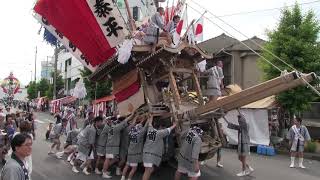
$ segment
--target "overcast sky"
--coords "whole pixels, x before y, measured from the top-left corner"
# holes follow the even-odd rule
[[[53,48],[43,42],[42,37],[38,33],[40,26],[38,22],[32,17],[32,9],[34,4],[34,0],[19,0],[17,1],[10,0],[1,2],[0,11],[1,22],[0,45],[1,58],[0,73],[0,79],[7,77],[12,70],[15,75],[23,84],[27,84],[31,79],[31,72],[34,79],[35,50],[36,46],[38,47],[37,64],[37,79],[40,79],[40,62],[46,60],[47,56],[53,56]],[[266,39],[266,29],[272,29],[276,26],[280,16],[280,10],[275,8],[280,8],[286,5],[293,5],[295,0],[222,0],[196,0],[196,2],[205,7],[217,16],[221,16],[227,22],[249,37],[256,36]],[[312,0],[298,0],[297,2],[301,4],[302,9],[305,11],[313,9],[318,17],[320,17],[320,1]],[[204,38],[208,39],[223,33],[223,30],[219,29],[210,22],[205,21],[204,28]],[[200,17],[192,8],[204,13],[204,11],[190,0],[189,0],[189,19]],[[213,21],[221,26],[235,37],[241,40],[247,39],[223,25],[216,19],[212,18]],[[206,17],[213,16],[207,12]],[[254,11],[254,13],[245,13]],[[235,14],[232,16],[229,14]]]

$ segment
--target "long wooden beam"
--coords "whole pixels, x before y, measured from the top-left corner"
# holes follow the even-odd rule
[[[219,108],[221,108],[226,111],[241,107],[248,104],[267,97],[271,96],[298,86],[302,85],[306,84],[305,83],[302,78],[297,78],[299,79],[286,80],[276,86],[272,86],[270,87],[266,86],[262,91],[259,85],[254,88],[250,88],[251,93],[248,96],[247,93],[248,89],[238,93],[218,100],[213,104],[209,104],[209,103],[204,106],[200,107],[196,109],[196,114],[200,115],[208,112],[213,111]],[[316,78],[316,77],[314,73],[309,73],[311,74],[303,75],[303,76],[306,81],[310,82]],[[266,85],[265,83],[264,86]]]
[[[227,109],[227,111],[240,107],[241,107],[250,103],[270,96],[293,88],[301,85],[305,85],[305,83],[302,78],[299,78],[287,84],[280,85],[280,86],[269,89],[267,91],[258,93],[253,96],[249,97],[237,102],[228,104],[222,107],[223,109]],[[305,80],[309,82],[313,80],[314,76],[311,74],[310,74],[303,76],[305,79]]]
[[[263,92],[267,89],[278,86],[279,85],[283,83],[289,82],[297,78],[298,76],[299,75],[295,72],[292,72],[285,75],[272,79],[262,83],[249,88],[242,91],[241,94],[236,94],[223,98],[223,104],[231,103],[236,101],[237,100],[241,99],[246,98],[258,92]],[[211,109],[212,106],[216,106],[214,105],[217,104],[217,101],[211,101],[213,102],[208,102],[203,108],[202,106],[203,111],[207,111],[204,109]]]

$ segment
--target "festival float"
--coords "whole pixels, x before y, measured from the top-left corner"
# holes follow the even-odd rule
[[[11,72],[9,76],[2,80],[1,85],[2,90],[5,95],[4,100],[7,105],[12,105],[14,98],[15,94],[17,94],[19,92],[20,88],[20,81],[15,77],[14,76],[12,72]]]
[[[175,32],[168,36],[168,34],[164,36],[159,32],[159,28],[148,21],[140,23],[133,20],[128,1],[124,1],[127,10],[125,16],[119,11],[118,4],[111,0],[81,0],[77,1],[55,0],[39,0],[34,7],[35,17],[44,27],[48,31],[86,67],[92,71],[91,80],[96,81],[111,80],[113,84],[113,95],[120,115],[127,115],[136,110],[152,113],[155,117],[155,123],[160,123],[168,127],[174,122],[179,124],[174,136],[170,136],[171,140],[166,141],[166,158],[172,158],[179,147],[179,134],[194,124],[203,128],[204,134],[201,150],[200,160],[211,159],[222,144],[218,123],[218,119],[224,116],[227,112],[251,103],[307,83],[313,81],[316,77],[315,73],[305,74],[297,72],[284,73],[278,77],[239,92],[230,91],[216,101],[209,102],[205,97],[200,86],[197,64],[204,60],[213,58],[214,54],[208,54],[199,48],[196,41],[192,40],[190,31],[197,30],[202,31],[202,27],[197,27],[198,20],[191,21],[188,25],[181,19]],[[174,15],[182,15],[186,0],[180,0],[166,11],[166,21],[171,21]],[[148,9],[147,19],[155,13],[160,1],[151,2],[146,0],[143,5]],[[154,41],[146,41],[149,32],[157,32],[151,35]],[[180,31],[184,25],[184,34]]]

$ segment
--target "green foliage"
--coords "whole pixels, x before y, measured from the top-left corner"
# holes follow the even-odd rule
[[[307,143],[305,149],[306,152],[308,152],[312,153],[316,152],[317,146],[316,142],[310,141],[308,142]]]
[[[282,11],[282,15],[277,29],[268,33],[269,41],[265,46],[265,48],[285,61],[299,71],[305,73],[314,72],[318,73],[320,69],[320,45],[317,39],[320,31],[320,27],[314,13],[310,11],[303,15],[297,3],[291,10],[287,8]],[[315,97],[309,88],[305,87],[298,87],[296,88],[279,94],[277,97],[278,102],[291,113],[303,112],[309,108],[309,102],[313,101]],[[280,75],[280,72],[265,61],[261,59],[259,64],[264,73],[264,79],[266,80],[274,78]],[[292,70],[265,50],[261,54],[282,70],[286,69],[291,71]]]
[[[46,92],[49,88],[49,81],[46,79],[41,79],[39,83],[37,83],[37,89],[38,93],[40,90],[40,96],[42,97],[46,95]]]
[[[50,84],[48,80],[46,79],[41,79],[40,82],[34,83],[36,82],[31,82],[29,83],[27,91],[29,99],[34,99],[38,97],[38,93],[40,90],[40,95],[41,97],[45,96],[52,100],[53,96],[53,84]],[[64,81],[62,76],[58,71],[57,78],[57,92],[61,89],[65,88],[64,87]],[[53,78],[53,73],[51,75]]]
[[[48,99],[53,99],[53,86],[54,85],[50,84],[48,90],[46,92],[46,97],[50,98]]]
[[[87,78],[92,74],[91,71],[89,69],[85,68],[84,70],[80,70],[81,72],[81,76],[83,77],[85,86],[87,91],[87,97],[92,100],[104,97],[109,95],[112,93],[111,86],[112,88],[112,84],[110,80],[103,81],[97,82],[97,83],[90,80]]]
[[[28,86],[27,91],[28,94],[28,98],[31,99],[37,98],[37,90],[36,83],[33,81],[31,81]]]
[[[64,81],[62,76],[58,71],[57,77],[57,81],[56,86],[57,92],[62,89],[64,88]],[[52,88],[53,90],[53,87]]]

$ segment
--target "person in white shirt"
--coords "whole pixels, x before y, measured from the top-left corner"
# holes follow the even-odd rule
[[[303,169],[306,168],[303,164],[303,157],[304,147],[306,142],[311,140],[308,130],[303,124],[302,126],[302,119],[300,118],[295,118],[294,123],[294,124],[290,129],[288,134],[287,137],[289,140],[291,147],[290,152],[291,150],[291,161],[290,168],[294,168],[295,166],[295,158],[298,154],[299,160],[299,167]]]

